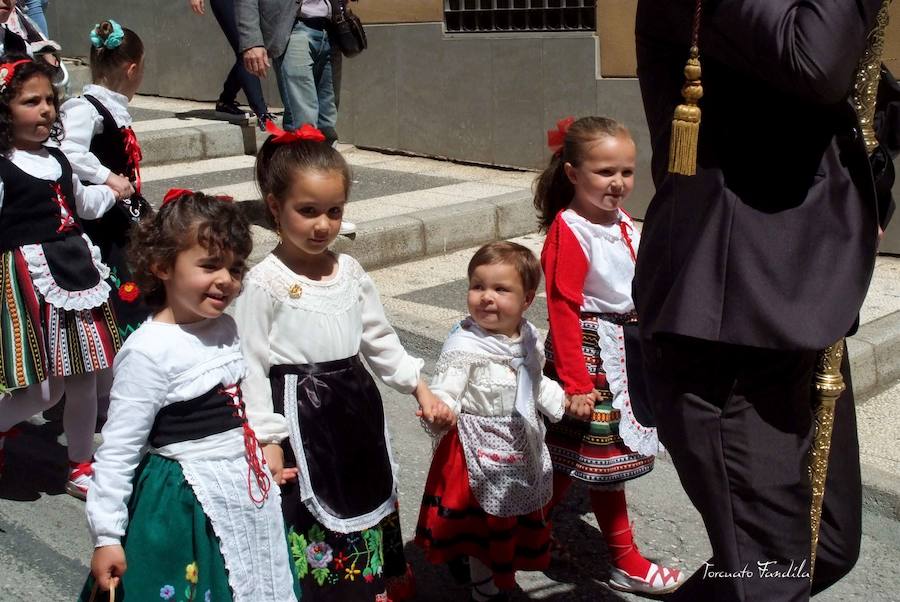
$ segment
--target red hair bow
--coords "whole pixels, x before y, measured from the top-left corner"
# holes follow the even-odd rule
[[[19,65],[32,62],[32,59],[22,59],[12,62],[0,64],[0,93],[8,86],[15,74],[16,69]]]
[[[179,199],[185,196],[190,196],[196,193],[192,190],[186,189],[172,188],[165,195],[162,202],[161,207],[169,203]],[[233,202],[233,197],[226,195],[208,195],[221,201],[226,202]]]
[[[558,156],[562,153],[567,133],[570,127],[575,121],[575,117],[568,117],[557,122],[557,128],[554,130],[548,130],[547,135],[547,140],[548,146],[553,152],[553,154]]]
[[[183,196],[193,195],[195,192],[189,189],[185,189],[173,188],[168,191],[165,195],[162,202],[162,207],[169,203],[178,199]]]
[[[326,139],[324,135],[321,131],[309,124],[304,124],[297,130],[288,132],[280,128],[270,119],[266,125],[266,131],[273,136],[272,142],[276,144],[286,144],[301,140],[309,140],[317,142],[322,142]]]

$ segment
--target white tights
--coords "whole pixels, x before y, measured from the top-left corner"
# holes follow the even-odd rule
[[[97,416],[97,383],[98,373],[89,373],[64,377],[54,376],[40,383],[16,391],[0,399],[0,432],[7,431],[17,424],[36,414],[52,407],[66,394],[66,402],[63,419],[63,425],[68,443],[68,457],[71,462],[81,463],[90,461],[93,447],[93,437]],[[108,370],[104,370],[98,375],[103,378]]]

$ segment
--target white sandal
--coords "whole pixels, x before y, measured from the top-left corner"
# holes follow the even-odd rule
[[[656,594],[666,594],[675,591],[685,580],[685,576],[680,570],[663,567],[651,562],[647,574],[643,577],[634,576],[615,566],[615,562],[636,549],[632,537],[631,543],[626,545],[608,545],[608,547],[621,549],[613,559],[610,568],[610,578],[608,583],[611,588],[619,591],[635,593]],[[610,535],[616,536],[633,531],[630,526],[628,529]]]

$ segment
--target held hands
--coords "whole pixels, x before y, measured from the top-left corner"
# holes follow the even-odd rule
[[[299,473],[298,467],[284,467],[284,455],[280,444],[274,443],[262,445],[262,450],[268,467],[272,475],[274,482],[280,486],[285,484],[289,481],[293,481],[297,480]]]
[[[124,550],[121,545],[111,545],[95,548],[91,562],[91,572],[95,579],[101,591],[108,591],[117,587],[121,578],[124,574],[127,568]]]
[[[247,71],[260,78],[266,78],[267,69],[270,65],[270,60],[266,49],[262,47],[252,47],[243,51],[243,55],[244,65]]]
[[[189,0],[191,8],[196,14],[201,16],[205,14],[204,4],[204,0]]]
[[[420,380],[413,394],[416,398],[420,407],[416,412],[417,416],[424,419],[428,424],[436,430],[453,427],[456,422],[456,416],[447,404],[431,392],[424,381]]]
[[[123,176],[110,173],[105,183],[110,188],[113,190],[116,200],[121,200],[129,198],[135,194],[135,190],[133,185],[130,180]]]
[[[565,408],[566,414],[574,418],[582,421],[586,421],[590,420],[596,400],[601,396],[597,390],[593,390],[591,393],[566,396]]]

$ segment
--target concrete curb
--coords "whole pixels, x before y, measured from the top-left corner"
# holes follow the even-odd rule
[[[854,393],[859,403],[863,403],[875,393],[888,387],[900,379],[900,312],[894,312],[860,326],[858,332],[847,340],[849,355],[850,353]]]
[[[366,270],[401,263],[501,239],[524,235],[535,231],[536,221],[530,190],[523,190],[433,209],[361,223],[355,240],[340,239],[334,244],[337,251],[351,253]]]
[[[880,468],[866,464],[861,465],[863,508],[890,519],[900,521],[900,477]]]
[[[256,153],[256,138],[254,128],[226,123],[207,124],[195,126],[146,132],[140,133],[140,140],[143,156],[148,159],[142,162],[142,166],[147,166],[178,162],[194,161]]]

